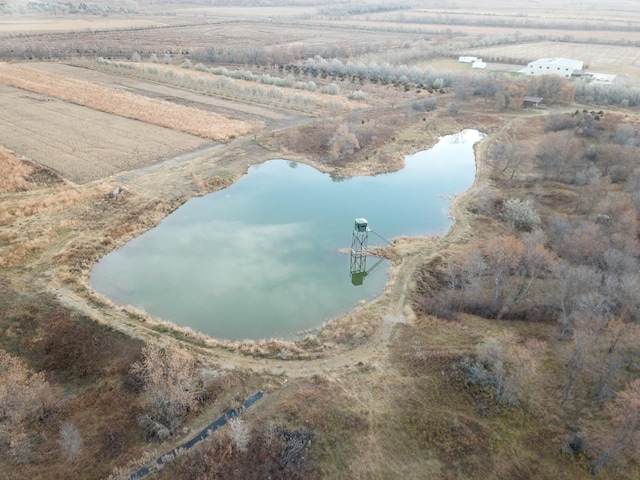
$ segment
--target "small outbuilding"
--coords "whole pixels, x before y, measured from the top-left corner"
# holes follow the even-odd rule
[[[356,232],[367,232],[368,230],[368,223],[367,219],[363,218],[357,218],[355,219],[354,230]]]
[[[541,106],[541,105],[543,101],[543,97],[530,96],[524,96],[523,101],[522,105],[524,109],[525,108],[533,107],[533,108]]]

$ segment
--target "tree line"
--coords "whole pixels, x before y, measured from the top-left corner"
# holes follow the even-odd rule
[[[417,304],[423,312],[455,321],[463,311],[487,318],[538,322],[551,326],[559,342],[552,353],[550,343],[519,338],[511,334],[491,336],[477,346],[476,356],[464,359],[460,366],[470,384],[492,390],[496,402],[511,406],[524,402],[534,409],[544,400],[536,398],[541,387],[558,391],[555,407],[575,426],[566,440],[567,451],[576,456],[588,454],[594,475],[610,460],[637,460],[640,437],[640,302],[636,296],[640,286],[640,167],[636,164],[640,149],[640,134],[619,113],[585,110],[548,116],[531,141],[506,136],[489,146],[488,157],[492,179],[501,190],[488,190],[476,198],[470,209],[478,216],[495,221],[494,235],[478,245],[470,245],[470,253],[464,257],[436,258],[423,268]],[[554,357],[564,371],[557,383],[544,386],[542,363]],[[598,428],[574,413],[584,407],[600,411],[611,419],[610,425]]]

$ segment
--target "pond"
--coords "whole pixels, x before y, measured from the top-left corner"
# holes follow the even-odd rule
[[[366,217],[370,230],[368,246],[385,245],[385,240],[399,235],[420,236],[446,233],[450,226],[449,212],[451,197],[471,187],[475,177],[474,144],[484,136],[476,130],[465,130],[457,134],[444,137],[431,149],[406,157],[406,166],[401,171],[367,177],[335,179],[306,165],[283,160],[273,160],[251,167],[246,175],[226,189],[188,201],[154,228],[102,258],[92,269],[90,281],[92,287],[121,305],[132,305],[152,315],[218,338],[230,339],[295,338],[299,332],[318,326],[353,309],[362,300],[371,300],[381,293],[387,281],[388,262],[378,263],[370,256],[360,281],[352,281],[349,256],[339,251],[350,248],[355,218]]]

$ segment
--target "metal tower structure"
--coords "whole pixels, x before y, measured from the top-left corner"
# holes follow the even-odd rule
[[[356,218],[354,224],[352,236],[352,241],[350,255],[350,272],[353,285],[362,285],[367,272],[366,271],[366,263],[368,236],[369,231],[367,219],[363,218]]]

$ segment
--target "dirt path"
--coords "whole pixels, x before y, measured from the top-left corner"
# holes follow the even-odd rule
[[[350,316],[363,325],[368,325],[369,334],[354,345],[348,345],[318,337],[327,344],[314,358],[292,359],[265,358],[246,354],[228,344],[205,343],[187,340],[206,363],[211,363],[211,368],[243,369],[292,377],[306,377],[321,373],[348,371],[364,364],[383,365],[388,357],[388,347],[398,326],[413,319],[410,296],[415,273],[427,260],[451,244],[468,241],[472,234],[468,219],[467,205],[488,182],[484,158],[488,143],[484,140],[476,144],[476,179],[470,190],[455,198],[451,205],[452,227],[444,238],[398,238],[387,250],[394,263],[390,271],[390,280],[384,293],[379,299],[356,310]],[[223,174],[238,178],[249,166],[274,157],[274,153],[260,147],[245,137],[221,148],[206,149],[147,169],[143,172],[134,172],[112,178],[145,198],[174,197],[187,194],[193,196],[194,188],[190,175],[206,176]],[[90,301],[85,293],[77,293],[73,288],[57,283],[54,290],[60,301],[133,336],[144,338],[149,335],[149,324],[132,319],[125,311]],[[167,335],[165,340],[180,343],[179,336]]]
[[[214,369],[221,367],[228,369],[238,368],[295,378],[306,377],[318,374],[346,372],[364,364],[382,366],[386,362],[389,344],[398,326],[411,320],[413,316],[410,304],[410,294],[415,272],[431,257],[437,254],[447,245],[465,236],[469,227],[463,216],[463,202],[454,202],[456,214],[461,220],[456,221],[448,236],[440,238],[406,239],[398,239],[395,246],[390,248],[406,249],[408,245],[412,252],[406,253],[391,268],[389,284],[381,297],[372,303],[361,308],[367,313],[355,311],[354,316],[365,315],[366,319],[361,321],[373,322],[376,326],[372,334],[361,343],[353,347],[336,345],[324,353],[321,358],[285,360],[252,356],[225,348],[215,347],[197,347],[204,361],[211,361]],[[130,321],[126,313],[118,309],[111,310],[92,306],[82,297],[66,286],[59,286],[55,291],[60,301],[91,316],[106,322],[130,335],[145,338],[145,331]]]

